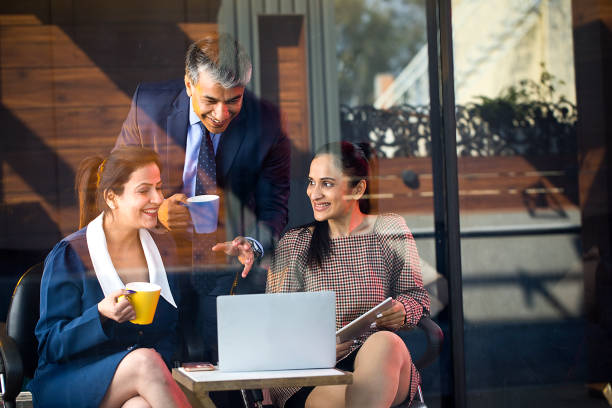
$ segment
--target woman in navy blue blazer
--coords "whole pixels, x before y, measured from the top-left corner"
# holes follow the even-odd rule
[[[166,274],[165,264],[170,259],[173,245],[165,236],[149,231],[156,226],[158,210],[162,200],[159,157],[152,150],[134,147],[116,149],[107,159],[91,158],[83,162],[77,176],[77,185],[96,185],[79,196],[82,208],[97,208],[102,212],[85,227],[59,242],[47,256],[41,285],[40,318],[35,331],[39,342],[39,364],[30,386],[36,407],[180,407],[189,406],[187,399],[173,380],[168,367],[173,352],[178,316],[177,304],[180,294],[172,274]],[[161,294],[153,322],[148,325],[133,324],[128,321],[135,318],[134,308],[125,296],[125,283],[142,281],[156,283],[161,287]]]

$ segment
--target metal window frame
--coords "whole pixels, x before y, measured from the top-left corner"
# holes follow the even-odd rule
[[[446,344],[450,346],[452,371],[451,379],[452,395],[452,406],[456,408],[466,408],[465,354],[464,349],[464,326],[459,214],[458,175],[457,166],[454,82],[451,6],[451,0],[426,0],[427,35],[429,64],[430,108],[430,121],[432,140],[432,165],[434,196],[434,227],[436,254],[436,267],[449,281],[449,335]]]

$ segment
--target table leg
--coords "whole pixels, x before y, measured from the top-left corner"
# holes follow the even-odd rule
[[[216,408],[216,406],[212,400],[211,400],[208,392],[203,392],[197,394],[183,386],[181,383],[177,382],[177,383],[187,398],[189,402],[193,408]]]

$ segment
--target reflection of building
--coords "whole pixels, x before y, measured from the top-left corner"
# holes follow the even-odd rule
[[[128,109],[132,93],[139,82],[181,78],[184,74],[184,52],[190,41],[200,38],[207,32],[218,30],[232,33],[246,46],[253,58],[254,75],[250,87],[256,94],[280,106],[297,158],[294,164],[300,164],[312,149],[338,134],[338,112],[335,53],[333,26],[333,2],[306,0],[287,2],[245,2],[244,7],[233,1],[206,1],[189,4],[161,2],[142,6],[115,0],[95,4],[3,2],[0,8],[0,90],[0,121],[3,131],[0,153],[0,250],[25,250],[48,251],[60,238],[77,229],[76,200],[72,188],[75,170],[83,157],[94,154],[106,154],[113,145]],[[305,169],[293,167],[297,179]],[[300,195],[302,183],[300,178],[294,190]]]
[[[453,5],[453,30],[455,81],[455,95],[457,104],[464,104],[481,95],[492,97],[498,96],[501,91],[512,85],[517,85],[521,80],[528,79],[538,82],[543,67],[565,84],[557,84],[556,95],[562,95],[575,104],[575,94],[572,46],[571,15],[571,1],[564,0],[454,0]],[[394,84],[376,100],[375,107],[382,108],[402,103],[421,105],[429,103],[427,46],[424,46],[398,76]]]
[[[231,33],[247,48],[253,60],[254,71],[250,87],[261,97],[279,106],[292,144],[291,193],[289,205],[290,225],[302,224],[310,220],[311,215],[304,192],[304,176],[307,172],[310,152],[328,141],[339,138],[339,120],[337,86],[337,72],[335,48],[328,45],[335,43],[334,30],[334,1],[303,0],[288,2],[247,2],[243,4],[229,0],[223,0],[218,11],[218,30]]]
[[[581,117],[558,123],[567,133],[546,124],[537,133],[535,128],[494,127],[459,108],[455,117],[459,136],[487,132],[490,138],[460,137],[458,163],[458,192],[461,214],[463,301],[469,377],[468,390],[474,396],[482,389],[498,389],[503,395],[494,403],[469,406],[499,406],[523,385],[529,385],[528,394],[544,392],[555,398],[548,385],[610,380],[612,317],[611,192],[612,91],[611,87],[612,13],[603,4],[611,0],[453,0],[456,103],[464,106],[480,94],[492,97],[523,79],[538,80],[543,62],[547,71],[566,83],[555,90],[575,105]],[[333,0],[259,1],[207,0],[176,3],[108,0],[104,2],[4,2],[0,4],[0,123],[3,129],[0,150],[0,245],[1,267],[0,318],[18,274],[38,260],[60,237],[76,229],[77,217],[72,182],[78,161],[87,154],[107,152],[112,146],[137,83],[181,76],[183,52],[188,42],[216,29],[233,33],[249,49],[254,61],[253,91],[281,106],[294,147],[290,212],[293,225],[310,215],[303,180],[311,150],[337,135],[338,118]],[[433,177],[430,123],[440,119],[429,115],[428,54],[425,46],[396,79],[376,107],[410,103],[418,108],[385,109],[373,112],[374,140],[387,155],[378,162],[378,210],[406,214],[423,259],[437,267],[434,210],[435,187],[443,185]],[[510,146],[521,145],[516,154],[500,156],[495,146],[507,140]],[[404,169],[421,181],[412,188],[402,183]],[[401,136],[409,140],[410,154],[403,153],[396,142]],[[580,141],[559,154],[558,141]],[[521,146],[547,147],[556,146],[548,152],[523,150]],[[442,377],[452,372],[445,360],[440,362]],[[369,116],[352,114],[355,106],[342,110],[364,121]],[[425,392],[444,388],[425,384]],[[489,117],[500,123],[496,112]]]
[[[250,86],[258,95],[278,103],[285,114],[291,132],[299,132],[302,139],[297,147],[308,150],[310,133],[314,147],[326,142],[331,135],[338,134],[338,116],[337,73],[335,48],[328,45],[335,43],[333,26],[334,18],[334,3],[330,1],[303,0],[287,2],[248,2],[244,5],[234,1],[223,0],[218,11],[218,22],[220,31],[232,33],[247,48],[253,59],[255,70]]]

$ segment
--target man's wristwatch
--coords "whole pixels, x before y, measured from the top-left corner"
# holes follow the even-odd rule
[[[264,252],[263,248],[260,243],[256,240],[252,238],[248,237],[244,237],[248,242],[249,243],[254,255],[254,261],[260,260],[263,256]]]

